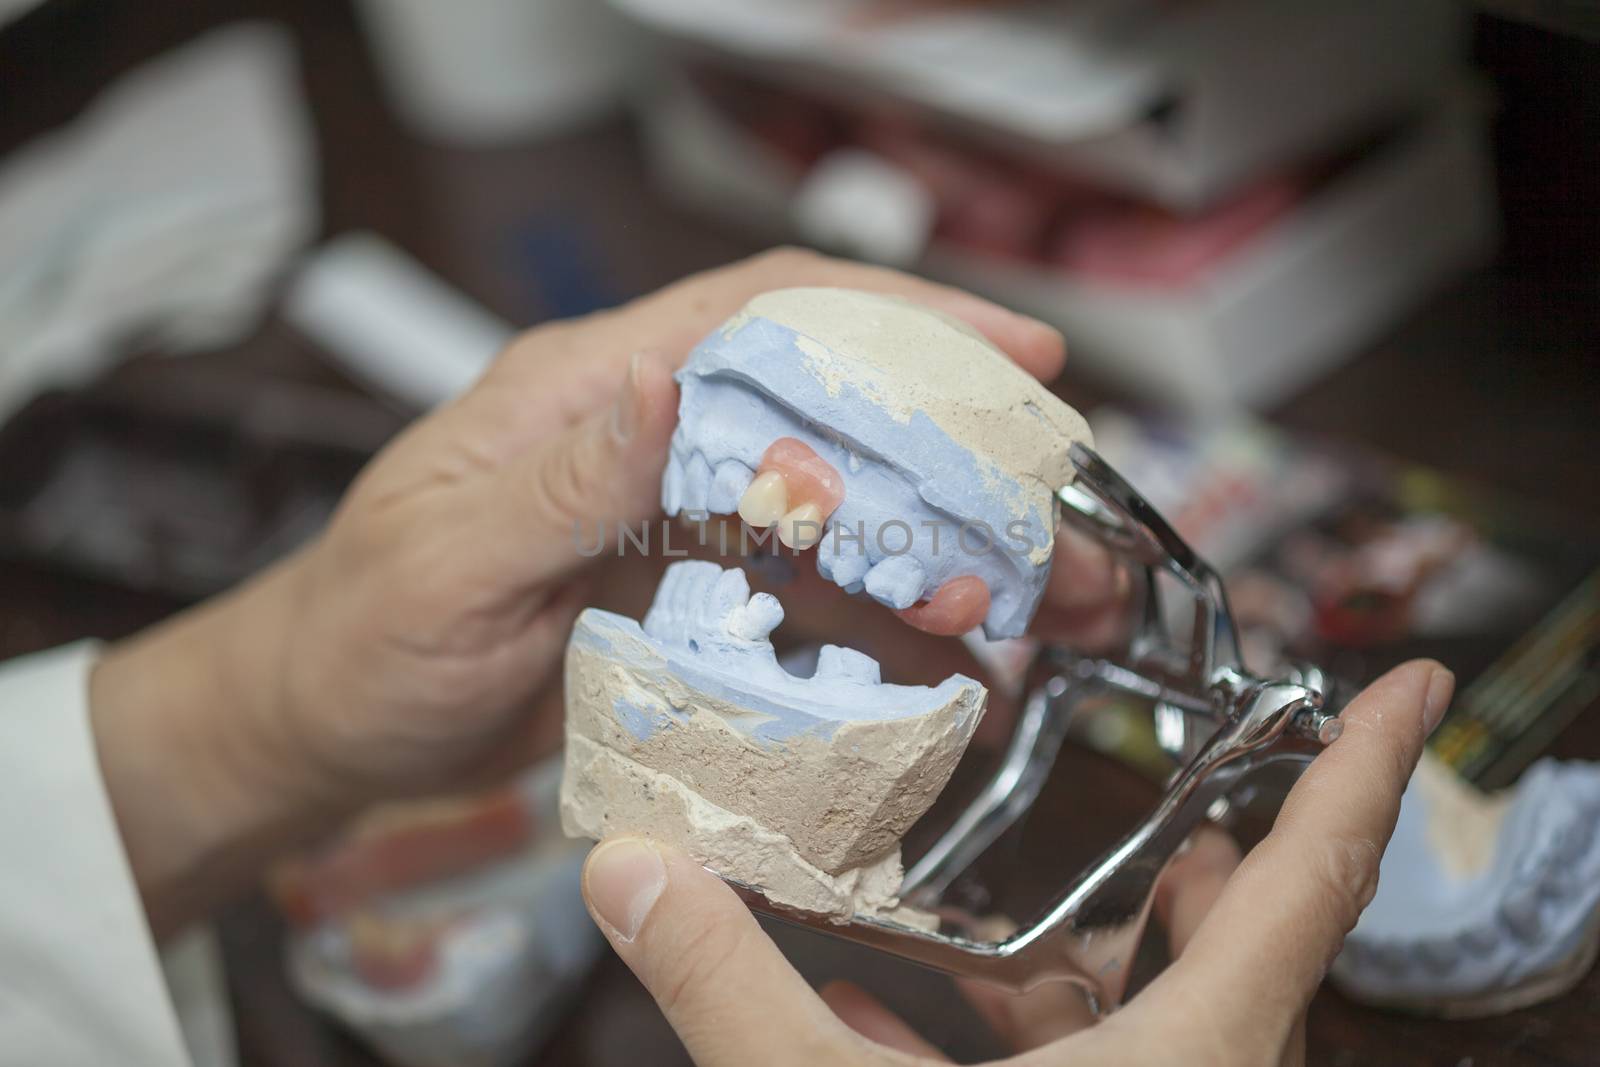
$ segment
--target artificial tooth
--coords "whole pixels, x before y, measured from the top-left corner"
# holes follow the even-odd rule
[[[787,487],[782,475],[776,471],[766,471],[757,476],[739,499],[738,512],[744,522],[756,529],[765,529],[781,519],[789,511]]]
[[[790,511],[779,520],[778,531],[779,540],[787,547],[794,549],[806,549],[816,544],[822,537],[822,516],[820,508],[815,503],[807,503]]]

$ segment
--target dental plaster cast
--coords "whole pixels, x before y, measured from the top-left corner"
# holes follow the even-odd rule
[[[1600,764],[1543,760],[1529,769],[1514,788],[1493,796],[1478,792],[1432,755],[1424,757],[1406,792],[1396,830],[1382,861],[1378,892],[1350,936],[1331,973],[1343,989],[1358,1000],[1428,1014],[1463,1017],[1501,1013],[1556,996],[1575,984],[1593,963],[1600,934]]]
[[[680,419],[663,479],[663,505],[668,514],[737,513],[753,528],[768,529],[790,548],[815,544],[819,573],[850,593],[863,593],[898,611],[935,598],[977,600],[976,617],[990,638],[1020,637],[1033,617],[1048,579],[1060,488],[1072,480],[1069,445],[1092,440],[1085,420],[970,328],[952,318],[897,298],[847,289],[785,289],[760,295],[696,347],[677,377],[681,385]]]
[[[772,902],[839,918],[893,911],[901,878],[899,839],[942,790],[982,714],[987,692],[970,678],[955,674],[934,688],[882,683],[877,662],[854,650],[824,645],[812,678],[791,676],[778,663],[768,636],[783,618],[782,606],[770,593],[751,595],[745,573],[698,560],[670,566],[643,623],[593,608],[578,617],[566,657],[566,767],[561,791],[565,832],[597,839],[624,830],[676,845],[719,874],[760,889]]]
[[[932,628],[954,633],[982,623],[990,638],[1021,635],[1031,620],[1047,584],[1059,505],[1054,493],[1071,480],[1070,444],[1091,439],[1083,419],[963,323],[897,298],[839,289],[791,289],[762,294],[697,346],[680,373],[680,417],[662,484],[667,514],[730,514],[793,550],[815,548],[819,572],[849,593],[862,592]],[[812,678],[791,676],[778,664],[767,636],[783,616],[778,600],[764,593],[751,598],[743,572],[687,561],[670,567],[643,626],[606,612],[586,611],[575,627],[567,658],[567,765],[562,807],[567,832],[595,837],[630,830],[675,843],[724,876],[760,888],[772,902],[839,918],[895,910],[901,875],[899,841],[946,783],[981,714],[987,693],[959,674],[932,688],[883,685],[876,662],[847,648],[824,647]]]

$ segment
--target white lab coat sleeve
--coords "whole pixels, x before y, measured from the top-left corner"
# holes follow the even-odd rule
[[[104,786],[88,712],[88,677],[98,649],[90,641],[0,664],[0,1067],[188,1067],[190,1062],[156,948]]]

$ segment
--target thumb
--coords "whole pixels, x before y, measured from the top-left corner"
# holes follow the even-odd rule
[[[538,582],[560,577],[586,558],[596,556],[615,543],[618,524],[643,520],[659,511],[660,481],[676,416],[676,388],[665,360],[635,353],[613,403],[581,419],[563,433],[535,444],[484,478],[474,505],[478,526],[488,525],[476,543],[499,562],[506,561],[522,581]]]
[[[776,948],[732,889],[683,854],[634,836],[604,840],[589,856],[582,881],[586,903],[601,931],[655,1000],[699,1067],[743,1067],[754,1062],[773,1066],[858,1062],[868,1058],[866,1043],[838,1020]]]

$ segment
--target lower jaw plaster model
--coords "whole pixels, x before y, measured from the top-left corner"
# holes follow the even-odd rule
[[[697,346],[680,374],[680,418],[662,485],[667,514],[734,513],[792,549],[815,547],[819,572],[849,593],[866,593],[931,632],[957,634],[982,624],[990,638],[1023,634],[1048,581],[1059,489],[1071,479],[1070,444],[1090,439],[1083,419],[963,324],[899,299],[845,290],[797,289],[763,294]],[[592,837],[632,831],[677,845],[723,876],[758,888],[774,903],[842,919],[895,909],[901,877],[899,840],[942,790],[980,717],[987,694],[977,682],[956,674],[934,688],[882,684],[876,662],[847,648],[825,647],[813,678],[792,677],[779,666],[767,636],[783,616],[776,598],[750,594],[744,573],[700,561],[670,566],[643,625],[597,609],[584,612],[575,626],[566,662],[567,742],[562,814],[567,833]]]
[[[1467,1017],[1505,1012],[1558,995],[1576,983],[1593,964],[1600,935],[1600,765],[1543,760],[1528,770],[1515,788],[1491,797],[1478,792],[1430,755],[1420,765],[1404,797],[1400,818],[1382,862],[1379,890],[1349,938],[1331,973],[1343,989],[1356,999],[1426,1014]]]
[[[751,596],[744,572],[698,560],[671,565],[643,625],[595,608],[581,614],[568,647],[566,663],[567,736],[562,801],[564,827],[571,835],[597,838],[625,829],[680,846],[721,874],[761,888],[772,902],[843,918],[893,909],[901,878],[899,839],[938,795],[980,719],[987,693],[976,681],[956,674],[934,688],[881,684],[877,662],[853,650],[825,645],[812,678],[793,677],[778,664],[768,635],[784,616],[778,600],[766,593]]]

